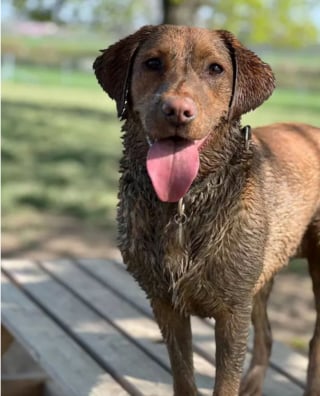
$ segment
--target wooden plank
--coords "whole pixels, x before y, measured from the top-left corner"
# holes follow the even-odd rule
[[[158,342],[162,338],[157,324],[151,319],[135,309],[132,305],[125,301],[82,271],[72,262],[65,260],[57,261],[44,261],[40,264],[61,282],[72,289],[77,295],[109,321],[112,321],[121,331],[134,338],[133,342],[137,343],[150,355],[152,359],[159,361],[161,365],[165,367],[167,371],[170,371],[170,365],[168,355],[164,344]],[[199,355],[194,356],[195,371],[197,383],[200,390],[203,394],[211,395],[213,379],[214,367]]]
[[[118,395],[124,396],[128,394],[110,375],[105,373],[92,359],[50,319],[32,302],[17,288],[10,282],[6,275],[2,274],[2,320],[4,324],[14,336],[27,350],[34,359],[43,367],[51,378],[58,382],[66,393],[70,396],[95,396]],[[11,264],[3,262],[3,267]]]
[[[152,311],[143,291],[138,286],[131,276],[125,271],[124,266],[120,263],[102,260],[87,260],[81,259],[78,264],[98,280],[102,281],[111,289],[136,305],[144,312],[149,315],[152,315]],[[293,383],[286,376],[279,374],[279,371],[269,367],[264,384],[264,391],[266,395],[283,396],[301,395],[302,388]],[[193,336],[195,346],[201,350],[212,362],[215,352],[215,348],[213,327],[212,323],[209,324],[198,318],[192,318]],[[287,371],[291,369],[294,365],[297,367],[305,367],[306,359],[298,354],[292,351],[292,355],[288,355],[286,359],[277,364],[283,365],[283,369]],[[300,381],[305,372],[301,374],[293,370],[291,375],[297,375]],[[248,367],[250,360],[250,354],[247,354],[245,368]]]
[[[172,394],[172,379],[169,373],[155,362],[147,358],[146,354],[115,328],[86,306],[64,287],[52,279],[41,269],[32,262],[17,260],[3,263],[4,268],[36,299],[53,315],[58,319],[82,342],[84,347],[101,359],[103,363],[137,390],[135,394],[154,395],[164,396]]]
[[[286,345],[278,341],[274,340],[272,349],[271,362],[273,366],[276,370],[280,371],[284,371],[288,375],[292,376],[293,380],[300,384],[304,389],[306,385],[306,376],[308,364],[308,359],[301,354],[294,351]]]
[[[1,326],[1,356],[8,350],[14,340],[14,338],[8,330],[2,325]]]

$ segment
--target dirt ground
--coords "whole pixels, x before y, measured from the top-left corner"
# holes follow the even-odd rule
[[[95,227],[69,218],[56,216],[29,216],[21,216],[13,221],[7,219],[4,223],[2,243],[2,258],[30,258],[34,259],[66,257],[101,258],[111,258],[122,259],[116,247],[114,226],[109,229],[99,230]],[[269,305],[269,314],[272,324],[273,338],[284,342],[306,355],[309,341],[312,334],[315,318],[313,298],[311,283],[306,268],[296,268],[292,270],[285,269],[276,278]]]

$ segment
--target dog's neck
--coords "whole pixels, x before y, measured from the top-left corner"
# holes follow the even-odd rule
[[[211,134],[200,152],[200,167],[198,176],[196,181],[201,182],[206,178],[227,173],[231,166],[240,166],[246,168],[250,166],[252,155],[252,147],[247,148],[239,120],[228,122],[224,118]],[[146,174],[146,159],[149,148],[146,133],[137,117],[129,117],[123,127],[124,134],[123,137],[125,158],[127,166],[122,162],[120,171],[126,170],[130,170],[131,175],[141,175],[141,171]]]
[[[209,138],[207,143],[200,153],[200,162],[199,177],[203,179],[216,172],[219,173],[225,171],[227,171],[230,166],[240,165],[246,167],[250,165],[252,154],[252,149],[250,139],[244,136],[244,130],[240,124],[240,119],[231,123],[222,122],[214,131]]]

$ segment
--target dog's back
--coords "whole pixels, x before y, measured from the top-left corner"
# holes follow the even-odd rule
[[[265,253],[264,268],[259,281],[264,282],[272,277],[282,266],[287,264],[288,257],[294,256],[297,252],[306,257],[309,253],[299,245],[310,225],[317,221],[320,215],[320,129],[306,124],[290,123],[278,123],[272,125],[256,128],[254,132],[254,141],[265,158],[263,162],[265,183],[267,190],[265,196],[265,204],[268,209],[269,230]]]

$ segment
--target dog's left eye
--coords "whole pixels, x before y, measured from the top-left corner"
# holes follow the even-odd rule
[[[153,70],[160,70],[162,67],[162,62],[160,58],[158,58],[154,57],[156,58],[151,58],[145,61],[145,64],[148,69]]]
[[[224,70],[222,66],[216,63],[213,63],[209,65],[209,73],[213,75],[217,74],[221,74],[223,71]]]

